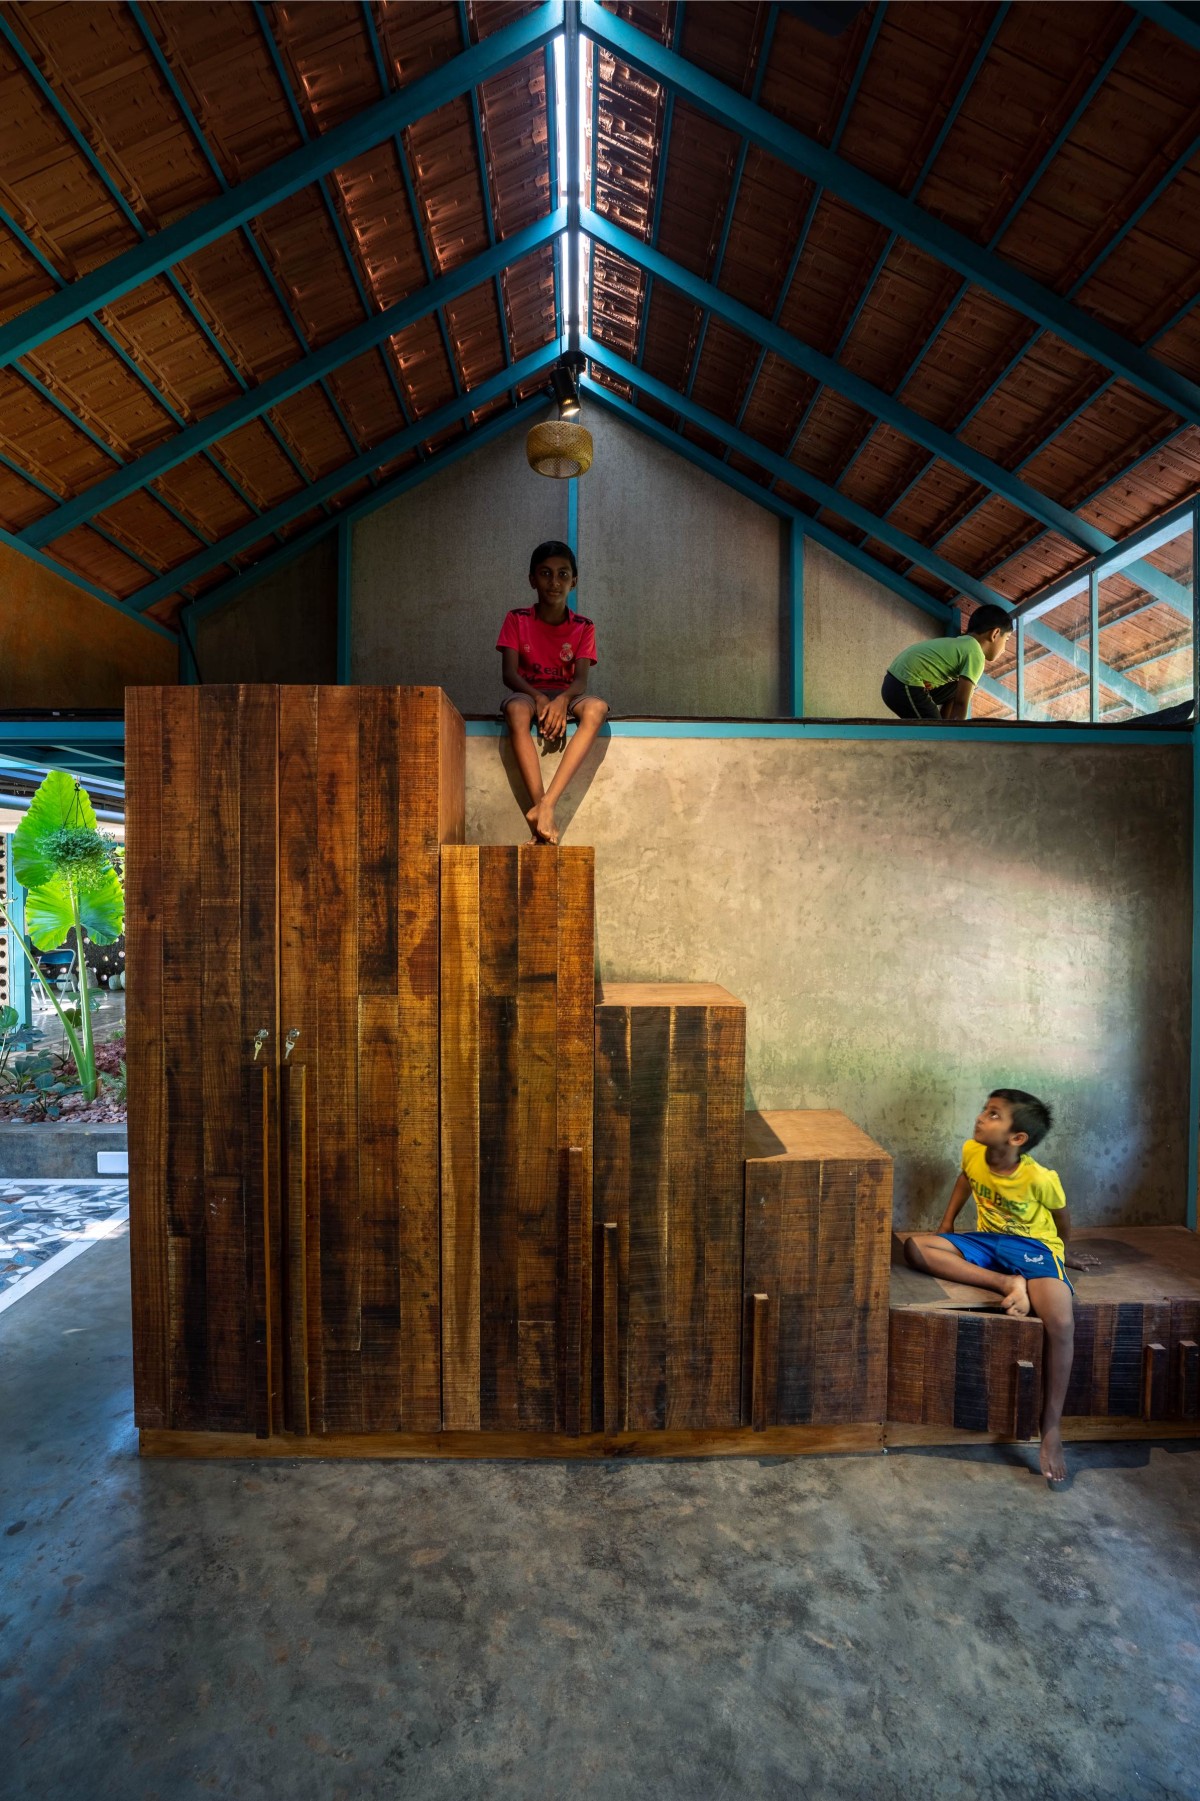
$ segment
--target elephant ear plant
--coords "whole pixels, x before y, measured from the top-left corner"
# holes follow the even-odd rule
[[[25,927],[35,947],[43,952],[59,948],[73,927],[80,1006],[65,1010],[24,940],[16,935],[61,1022],[70,1045],[85,1101],[96,1098],[97,1079],[90,999],[87,988],[83,933],[100,945],[115,941],[124,929],[124,892],[115,866],[118,844],[100,833],[90,799],[78,781],[65,771],[51,771],[38,789],[14,836],[14,875],[26,889]]]

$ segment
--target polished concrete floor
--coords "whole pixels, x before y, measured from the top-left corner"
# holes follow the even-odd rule
[[[422,1801],[773,1797],[929,1800],[1200,1797],[1200,1446],[1074,1449],[1070,1487],[1054,1495],[1031,1472],[1029,1450],[639,1465],[139,1463],[131,1423],[126,1238],[103,1242],[0,1317],[0,1791],[8,1801],[184,1801],[195,1794],[293,1801],[407,1797]]]

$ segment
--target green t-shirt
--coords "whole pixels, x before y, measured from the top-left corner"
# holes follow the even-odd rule
[[[968,634],[917,642],[908,647],[890,664],[888,673],[906,686],[936,688],[963,678],[976,685],[985,670],[985,659],[982,646],[976,637]]]

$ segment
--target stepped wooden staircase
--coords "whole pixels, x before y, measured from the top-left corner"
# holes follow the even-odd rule
[[[577,1456],[875,1448],[887,1438],[891,1158],[837,1112],[745,1113],[745,1006],[707,984],[594,983],[593,853],[587,848],[465,845],[463,721],[438,689],[207,687],[128,692],[128,1049],[136,1416],[143,1452],[192,1455]],[[954,1377],[929,1401],[905,1363],[928,1370],[939,1331],[892,1316],[891,1392],[908,1435],[955,1434]],[[1037,1417],[1035,1329],[990,1351],[996,1398],[973,1401],[972,1421],[1003,1435]],[[1171,1403],[1195,1410],[1195,1366],[1183,1333]],[[980,1327],[956,1327],[955,1359]]]

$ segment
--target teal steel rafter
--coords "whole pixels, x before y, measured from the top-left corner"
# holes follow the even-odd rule
[[[240,227],[279,201],[300,190],[541,47],[563,26],[564,0],[543,0],[543,4],[437,69],[320,136],[132,247],[0,328],[0,368],[207,245]]]
[[[996,605],[1011,615],[1014,606],[1008,599],[840,493],[646,373],[590,337],[584,337],[583,349],[595,362],[753,462],[768,473],[792,487],[937,578],[980,603]],[[1105,671],[1104,684],[1141,713],[1153,708],[1152,696],[1114,671]],[[1046,647],[1073,665],[1079,662],[1080,652],[1070,639],[1039,624],[1029,628]],[[943,618],[951,617],[951,609],[946,609]]]
[[[1200,386],[1159,360],[1148,355],[1097,320],[899,194],[815,142],[602,7],[597,0],[580,0],[583,29],[623,60],[688,98],[700,109],[751,140],[784,163],[839,194],[853,206],[1059,336],[1101,366],[1123,376],[1170,411],[1200,425]]]
[[[275,375],[105,478],[30,526],[21,536],[21,542],[39,549],[296,393],[319,382],[330,373],[473,288],[491,280],[503,268],[522,259],[563,229],[567,213],[562,209],[490,249],[300,359]]]
[[[395,458],[416,450],[422,443],[455,425],[521,383],[546,375],[557,357],[556,343],[519,361],[465,394],[326,474],[316,482],[185,561],[135,593],[132,603],[141,611],[180,590],[215,567],[245,551],[324,500],[332,498]]]
[[[1083,549],[1096,553],[1113,548],[1115,542],[1104,533],[879,388],[845,368],[606,219],[588,209],[583,212],[582,229],[709,312],[713,312],[784,361],[841,394],[901,434],[983,484],[1030,516]],[[1190,608],[1192,599],[1157,570],[1154,576]]]
[[[198,622],[229,604],[268,575],[293,562],[321,540],[344,526],[348,530],[354,523],[458,462],[546,410],[544,396],[538,394],[466,433],[415,468],[392,477],[367,496],[345,508],[333,518],[321,520],[279,549],[189,604],[182,610],[189,620]]]

